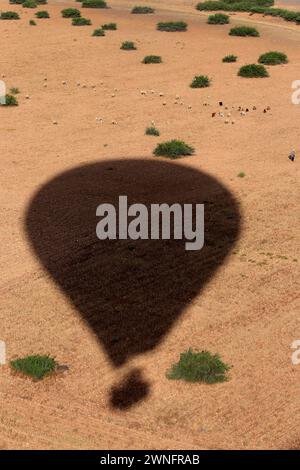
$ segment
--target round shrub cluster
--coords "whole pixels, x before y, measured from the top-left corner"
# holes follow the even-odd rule
[[[14,96],[10,94],[6,94],[5,97],[5,103],[1,104],[1,101],[0,104],[2,106],[18,106],[18,102],[15,96]]]
[[[102,0],[84,0],[82,3],[82,7],[85,8],[107,8],[107,4],[106,1]]]
[[[103,30],[117,30],[117,24],[115,23],[109,23],[107,24],[103,24],[102,27]]]
[[[155,136],[159,136],[160,134],[159,130],[153,126],[149,127],[147,127],[145,131],[145,134],[148,135]]]
[[[287,55],[283,53],[275,51],[271,51],[260,55],[258,62],[262,64],[270,65],[274,65],[283,64],[287,63],[288,61]]]
[[[255,37],[259,37],[259,33],[256,28],[244,26],[239,26],[241,27],[235,27],[230,30],[229,35],[234,36],[239,36],[243,37],[248,36]]]
[[[50,18],[50,16],[48,12],[46,11],[39,11],[35,13],[35,16],[40,19],[45,18]]]
[[[191,88],[202,88],[209,87],[211,82],[208,76],[200,75],[202,76],[195,76],[191,84],[190,85]]]
[[[132,14],[151,14],[155,12],[155,11],[152,7],[144,6],[135,6],[131,11]]]
[[[68,8],[61,11],[61,13],[62,17],[67,18],[77,18],[81,17],[81,14],[79,10],[75,8]]]
[[[7,11],[5,12],[1,12],[1,14],[0,18],[3,20],[9,20],[20,19],[19,14],[17,12],[11,11]]]
[[[241,67],[238,73],[239,76],[247,78],[262,78],[267,77],[269,76],[268,72],[264,66],[259,64],[250,64]]]
[[[142,62],[145,64],[156,63],[161,63],[162,61],[161,57],[156,55],[147,55],[149,56],[145,56]]]
[[[225,56],[222,60],[222,62],[226,63],[230,63],[238,61],[237,60],[237,56],[236,56],[232,54],[230,55]]]
[[[225,14],[219,13],[215,14],[208,17],[208,19],[207,23],[210,24],[228,24],[229,22],[229,16]]]
[[[105,36],[105,31],[101,28],[97,28],[99,29],[95,29],[92,34],[92,36]]]
[[[182,21],[177,21],[179,22],[159,22],[157,25],[157,30],[161,31],[172,32],[177,32],[186,31],[187,29],[187,25],[186,23]]]
[[[90,19],[88,19],[81,17],[77,18],[77,17],[72,19],[72,25],[77,26],[90,25],[92,24]]]
[[[155,156],[162,156],[174,159],[180,158],[182,156],[188,156],[193,154],[194,152],[194,148],[188,145],[184,142],[179,140],[173,139],[173,140],[158,144],[153,153],[154,153]]]
[[[23,8],[35,8],[37,7],[37,3],[34,1],[30,0],[26,0],[22,5]]]
[[[124,42],[123,42],[120,48],[123,50],[136,50],[136,46],[135,46],[134,42],[130,41],[126,41]]]

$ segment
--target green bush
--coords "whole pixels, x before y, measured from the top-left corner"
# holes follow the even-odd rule
[[[131,11],[132,14],[151,14],[155,12],[155,11],[152,7],[142,6],[135,6]]]
[[[127,41],[123,42],[120,48],[120,49],[127,50],[136,50],[136,46],[135,46],[134,42],[130,41]]]
[[[160,134],[159,130],[153,126],[149,127],[147,127],[145,131],[145,134],[148,135],[155,136],[159,136]]]
[[[7,11],[5,12],[1,12],[1,14],[0,18],[3,20],[11,20],[20,19],[19,14],[16,12],[11,11]]]
[[[84,0],[82,3],[82,7],[85,8],[107,8],[107,4],[106,1],[102,0]]]
[[[109,23],[107,24],[103,24],[102,27],[103,30],[117,30],[117,24],[115,23]]]
[[[10,365],[13,370],[35,379],[39,380],[43,379],[46,375],[54,372],[57,366],[55,359],[47,355],[34,355],[32,356],[28,356],[11,361]]]
[[[191,84],[190,85],[191,88],[202,88],[209,87],[211,82],[207,75],[206,77],[202,75],[200,76],[195,76]]]
[[[224,382],[228,380],[226,374],[230,368],[230,367],[221,360],[218,354],[212,354],[208,351],[195,352],[190,348],[189,350],[181,354],[179,362],[173,365],[167,373],[167,378],[174,380],[183,380],[189,382],[203,382],[208,384],[212,384],[220,382]]]
[[[81,17],[75,17],[77,18],[72,18],[72,25],[77,26],[90,25],[92,24],[90,19],[88,19]]]
[[[239,172],[237,176],[241,178],[243,178],[247,175],[243,172],[240,172],[240,174]]]
[[[228,11],[251,11],[252,8],[263,7],[270,7],[274,5],[274,0],[224,0],[220,1],[207,1],[196,4],[196,9],[202,11],[215,11],[219,10]]]
[[[177,21],[179,22],[159,22],[157,25],[157,30],[162,31],[170,32],[185,31],[187,30],[187,25],[186,23],[182,21]]]
[[[260,55],[260,56],[258,60],[259,63],[269,65],[273,65],[284,64],[288,62],[288,59],[286,54],[279,52],[275,51],[271,51]]]
[[[145,64],[156,63],[161,63],[162,61],[161,57],[156,55],[147,55],[149,56],[145,56],[142,62]]]
[[[101,28],[97,28],[99,29],[95,29],[92,34],[92,36],[105,36],[105,31]]]
[[[268,77],[269,75],[266,69],[263,65],[254,64],[250,64],[241,67],[238,73],[239,76],[247,78],[261,78]]]
[[[22,5],[23,8],[35,8],[39,5],[34,1],[30,0],[26,0]]]
[[[50,18],[50,16],[48,12],[46,11],[38,11],[40,12],[36,12],[35,15],[36,17],[41,19],[44,18]]]
[[[181,157],[182,156],[188,156],[193,154],[194,153],[194,149],[190,146],[185,143],[185,142],[174,139],[172,140],[164,143],[158,144],[153,153],[154,153],[155,156],[163,156],[172,159],[176,159]]]
[[[226,63],[230,63],[238,61],[237,60],[237,56],[233,55],[229,55],[225,56],[222,60],[222,62]]]
[[[79,10],[75,8],[66,8],[68,9],[63,9],[61,12],[62,17],[67,18],[77,18],[81,17],[81,14]]]
[[[36,26],[37,25],[35,21],[31,19],[30,21],[29,19],[29,25],[34,26]]]
[[[16,87],[12,87],[11,89],[10,87],[10,92],[12,95],[19,94],[20,92],[18,88]]]
[[[256,28],[245,26],[238,26],[240,27],[235,27],[230,29],[229,35],[234,36],[240,36],[244,37],[246,36],[257,37],[259,36],[259,32],[256,29]]]
[[[2,106],[18,106],[18,102],[15,96],[14,96],[10,94],[6,94],[5,97],[5,103],[1,104],[1,101],[0,104]]]
[[[215,14],[208,17],[208,19],[207,23],[210,24],[228,24],[229,22],[229,16],[225,14],[219,13]]]

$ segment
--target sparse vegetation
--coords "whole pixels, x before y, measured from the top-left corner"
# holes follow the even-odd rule
[[[23,358],[19,358],[10,362],[11,368],[16,372],[21,373],[32,378],[36,380],[41,380],[47,375],[54,372],[57,366],[55,359],[47,355],[34,355],[30,356],[27,356]]]
[[[30,0],[26,0],[22,5],[23,8],[32,8],[32,9],[37,7],[38,6],[37,2]]]
[[[18,102],[16,98],[16,97],[11,94],[6,94],[5,97],[5,103],[1,104],[1,101],[0,104],[2,106],[18,106]]]
[[[283,64],[287,63],[288,61],[287,55],[283,53],[275,51],[271,51],[260,55],[258,62],[262,64],[270,65],[274,65]]]
[[[36,26],[36,22],[35,21],[31,19],[30,21],[29,19],[29,25],[34,26]]]
[[[149,127],[147,127],[145,131],[145,134],[148,135],[155,136],[159,136],[160,134],[159,130],[153,126]]]
[[[167,378],[173,380],[183,380],[189,382],[202,382],[210,384],[228,381],[227,373],[230,367],[221,360],[218,354],[213,354],[208,351],[203,351],[199,352],[189,349],[189,350],[181,354],[179,362],[173,365],[167,373]]]
[[[92,34],[92,36],[105,36],[105,31],[101,28],[97,28],[99,29],[95,29]]]
[[[104,30],[117,30],[117,24],[115,23],[109,23],[107,24],[103,24],[101,28]]]
[[[229,55],[225,56],[222,60],[222,62],[226,63],[230,63],[238,61],[237,60],[237,56],[230,54],[232,55]]]
[[[17,12],[11,11],[7,11],[5,12],[1,12],[1,14],[0,18],[3,20],[13,20],[20,19],[19,14]]]
[[[155,12],[155,11],[152,7],[144,6],[135,6],[131,11],[132,14],[151,14]]]
[[[75,17],[77,18],[72,18],[72,25],[77,26],[91,25],[92,24],[90,19],[82,18],[84,17]]]
[[[187,25],[186,23],[182,21],[177,21],[179,22],[159,22],[157,25],[157,30],[161,31],[172,32],[179,32],[186,31],[187,29]]]
[[[136,46],[135,46],[134,42],[130,41],[126,41],[124,42],[123,42],[120,48],[124,50],[136,50]]]
[[[43,19],[50,18],[50,16],[48,12],[46,11],[39,11],[35,13],[35,16],[40,19]]]
[[[268,72],[264,66],[259,64],[250,64],[241,67],[238,73],[239,76],[247,78],[262,78],[267,77],[269,76]]]
[[[20,92],[18,88],[17,87],[14,87],[10,88],[10,93],[14,95],[19,94]]]
[[[202,76],[195,76],[193,80],[190,85],[191,88],[202,88],[209,87],[211,82],[211,81],[208,76],[200,75]]]
[[[161,156],[166,157],[171,159],[175,159],[179,158],[183,156],[188,156],[193,154],[194,152],[194,148],[188,145],[184,142],[179,140],[173,139],[173,140],[158,144],[153,153],[154,153],[155,156]]]
[[[85,8],[107,8],[107,4],[106,1],[102,0],[84,0],[82,3],[82,7]]]
[[[215,14],[208,17],[208,19],[207,23],[210,24],[221,24],[221,25],[230,23],[229,22],[229,16],[225,14],[219,13]]]
[[[259,37],[259,33],[256,28],[245,26],[240,26],[236,27],[230,29],[229,35],[233,36],[237,36],[246,37],[246,36],[253,37]]]
[[[219,1],[218,0],[214,1],[205,1],[197,4],[195,9],[202,11],[215,11],[219,10],[228,11],[252,11],[252,8],[266,8],[270,7],[274,5],[274,0],[223,0]]]
[[[241,178],[243,178],[247,175],[243,172],[240,172],[240,174],[239,172],[237,176]]]
[[[145,64],[155,63],[155,64],[163,62],[160,56],[154,55],[147,55],[149,56],[145,56],[142,62]]]
[[[67,18],[77,18],[81,17],[81,14],[79,10],[75,8],[66,8],[68,9],[63,9],[61,12],[62,17]]]

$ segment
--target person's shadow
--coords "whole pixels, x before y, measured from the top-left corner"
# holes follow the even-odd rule
[[[37,257],[97,336],[101,345],[115,368],[119,368],[135,356],[154,349],[167,335],[185,307],[198,295],[225,259],[239,235],[240,217],[238,205],[232,194],[214,177],[179,163],[153,159],[149,160],[128,160],[122,159],[80,166],[60,174],[45,184],[33,197],[29,205],[26,217],[26,232]],[[205,242],[201,251],[185,251],[185,240],[99,240],[96,235],[96,226],[99,219],[96,215],[96,208],[103,203],[112,203],[117,208],[120,195],[128,195],[128,204],[143,203],[148,207],[154,203],[182,203],[205,204]],[[141,370],[132,370],[122,383],[113,387],[110,393],[110,405],[123,410],[145,398],[149,391],[149,386],[143,378]],[[157,371],[162,375],[166,371]]]

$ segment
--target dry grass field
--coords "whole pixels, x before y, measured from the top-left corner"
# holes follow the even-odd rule
[[[50,354],[69,369],[63,373],[36,383],[12,373],[8,363],[0,368],[0,449],[258,449],[293,448],[299,442],[300,366],[291,365],[291,343],[300,338],[299,317],[299,247],[300,105],[291,104],[292,82],[300,79],[300,26],[275,18],[238,13],[230,15],[231,25],[207,25],[207,14],[194,10],[195,2],[188,0],[149,1],[157,11],[150,15],[132,15],[129,10],[137,2],[109,0],[110,9],[85,9],[74,1],[52,1],[37,10],[48,10],[50,19],[36,19],[35,10],[0,0],[0,11],[19,11],[20,20],[0,22],[1,57],[0,76],[8,88],[19,87],[19,107],[0,107],[0,209],[1,213],[0,340],[7,342],[7,361],[30,354]],[[127,193],[133,201],[143,202],[206,200],[208,244],[200,253],[183,253],[175,242],[166,248],[159,243],[143,242],[132,252],[129,242],[102,245],[95,237],[95,206],[104,201],[116,201],[117,195]],[[167,380],[166,371],[188,347],[218,353],[231,367],[228,382],[211,385]],[[288,54],[288,64],[268,66],[269,78],[248,79],[237,76],[240,66],[257,62],[259,55],[274,49]],[[194,155],[175,162],[152,156],[156,143],[179,138],[196,148]],[[92,26],[75,27],[59,11],[69,7],[79,8]],[[171,33],[156,31],[158,21],[187,21],[188,31]],[[229,28],[243,24],[257,27],[261,37],[229,37]],[[212,86],[196,90],[189,86],[195,75],[208,75]],[[107,31],[105,37],[92,37],[93,30],[110,21],[118,24],[117,31]],[[153,54],[162,56],[162,64],[142,64],[143,57]],[[145,130],[153,121],[160,132],[159,137],[145,135]],[[134,41],[138,49],[128,52],[120,49],[122,41]],[[234,63],[222,63],[222,57],[234,53],[239,59]],[[287,156],[294,147],[297,159],[292,163]],[[35,19],[37,26],[29,25],[29,19]]]

